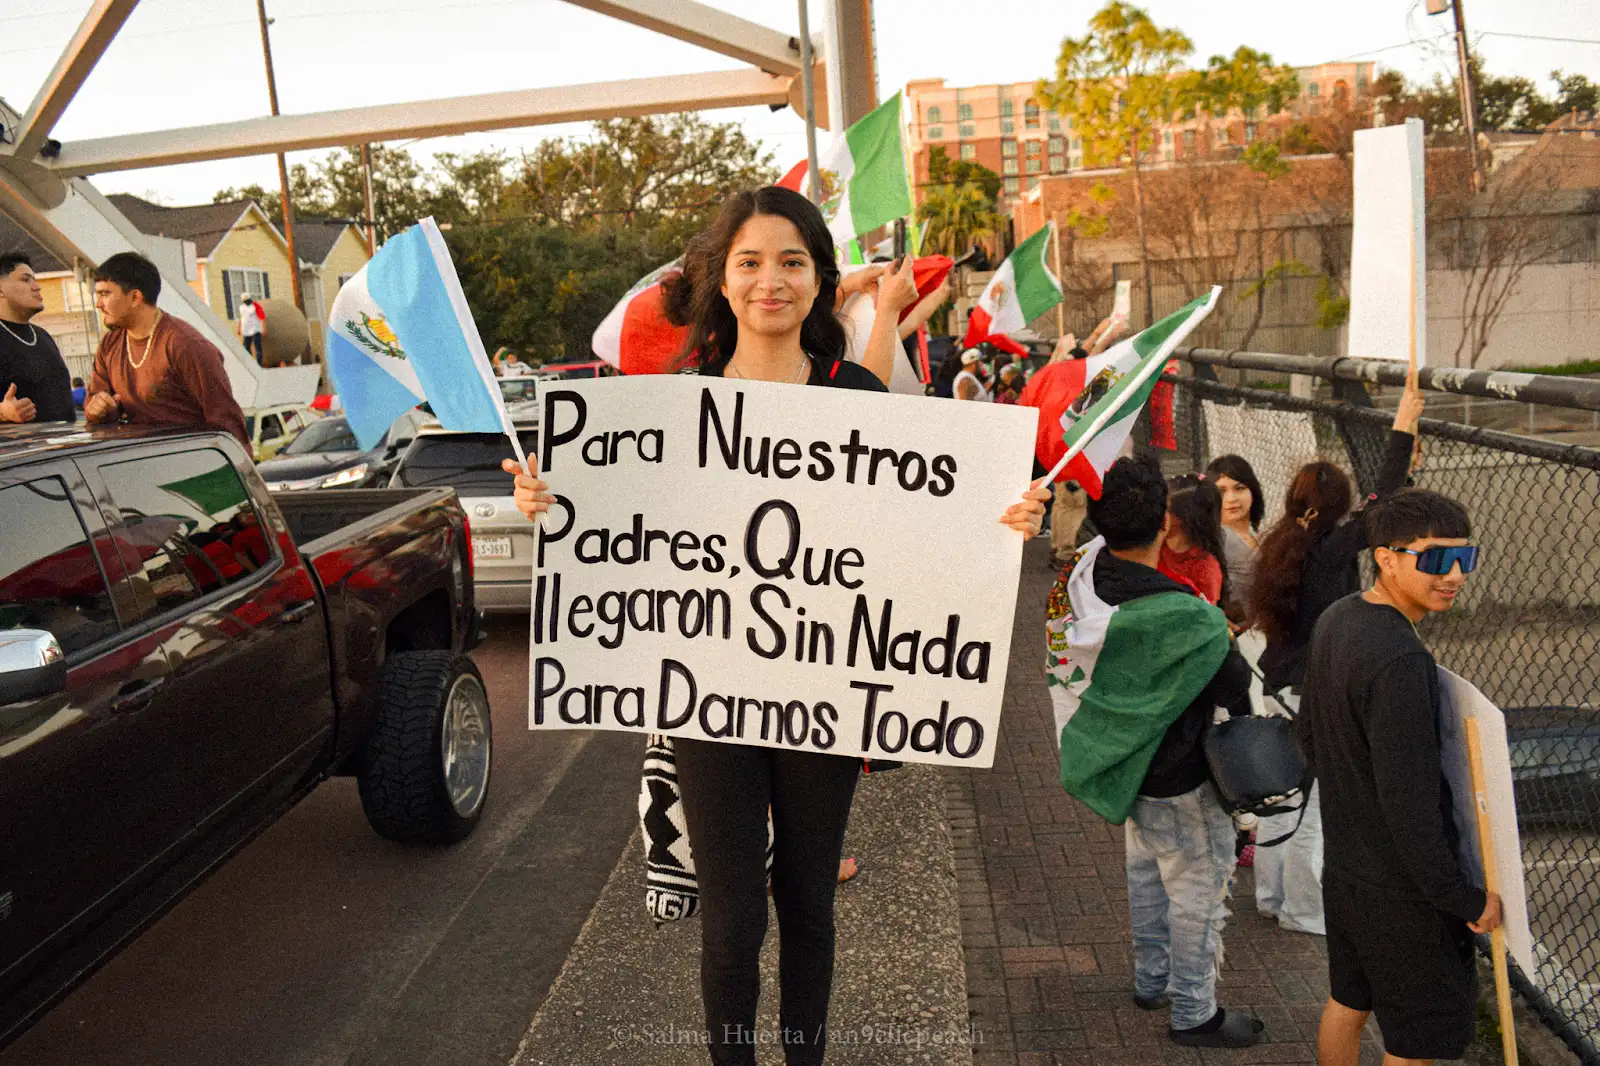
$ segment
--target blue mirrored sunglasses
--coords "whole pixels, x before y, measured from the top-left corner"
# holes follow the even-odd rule
[[[1449,546],[1437,545],[1421,551],[1391,546],[1390,551],[1416,556],[1416,567],[1419,572],[1435,576],[1448,575],[1459,561],[1463,574],[1471,573],[1476,567],[1480,548],[1475,545]]]

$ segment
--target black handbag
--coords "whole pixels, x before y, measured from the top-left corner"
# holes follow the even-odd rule
[[[1273,716],[1235,716],[1208,727],[1201,742],[1211,776],[1224,808],[1231,814],[1277,815],[1299,811],[1302,820],[1313,780],[1298,743],[1293,719]],[[1300,827],[1298,819],[1294,830],[1271,841],[1257,841],[1257,847],[1272,847],[1288,839]]]

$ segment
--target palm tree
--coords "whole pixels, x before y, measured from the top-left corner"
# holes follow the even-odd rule
[[[976,242],[996,237],[1005,219],[994,210],[994,205],[979,185],[971,181],[959,184],[946,184],[928,189],[917,216],[929,223],[924,245],[926,250],[959,258]]]

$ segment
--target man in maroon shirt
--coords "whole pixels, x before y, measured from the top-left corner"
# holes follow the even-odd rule
[[[127,251],[108,258],[96,272],[95,297],[107,329],[98,349],[84,410],[89,423],[135,423],[214,428],[231,433],[249,450],[249,440],[241,410],[234,397],[218,349],[186,322],[164,314],[155,306],[161,284],[159,271],[149,259]]]

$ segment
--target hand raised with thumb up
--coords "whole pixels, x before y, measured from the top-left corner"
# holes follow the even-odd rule
[[[6,390],[3,400],[0,400],[0,422],[15,423],[26,423],[34,420],[37,413],[35,404],[29,399],[17,396],[17,388],[15,383],[11,383]]]

